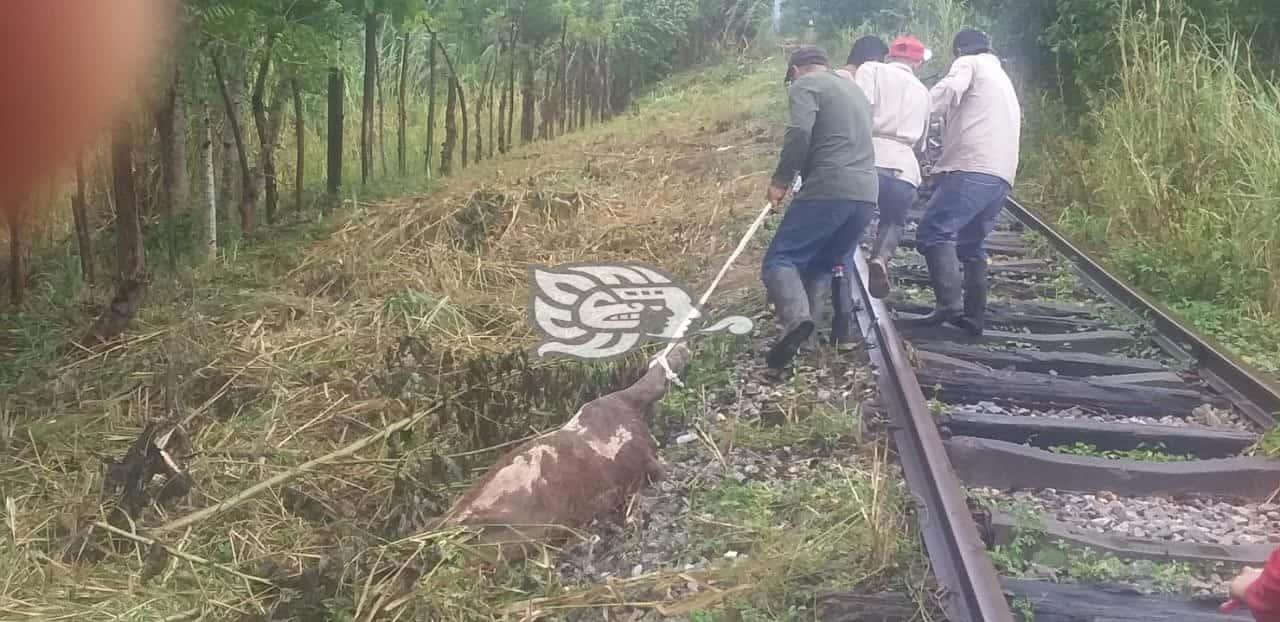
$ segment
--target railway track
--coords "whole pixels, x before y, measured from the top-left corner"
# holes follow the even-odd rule
[[[1039,564],[1027,563],[1039,576],[1014,576],[1007,564],[994,564],[990,550],[1018,545],[1017,555],[1050,555],[1062,562],[1079,556],[1152,561],[1229,577],[1243,565],[1260,565],[1280,540],[1280,462],[1247,455],[1280,410],[1280,389],[1109,273],[1030,212],[1011,200],[989,244],[992,283],[986,334],[977,340],[951,327],[897,329],[894,317],[926,313],[932,301],[924,265],[913,251],[900,252],[894,261],[895,293],[882,302],[867,293],[865,258],[857,255],[858,320],[878,375],[882,405],[889,413],[903,471],[916,502],[926,547],[943,595],[943,611],[951,621],[1004,621],[1032,617],[1039,622],[1252,619],[1246,611],[1224,616],[1216,610],[1223,596],[1148,594],[1157,577],[1131,587],[1072,581]],[[901,244],[909,248],[914,240],[909,232]]]

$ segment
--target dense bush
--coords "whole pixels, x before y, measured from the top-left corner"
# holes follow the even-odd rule
[[[1280,247],[1280,94],[1264,77],[1274,69],[1274,40],[1254,46],[1246,33],[1233,33],[1228,24],[1246,23],[1258,28],[1276,18],[1249,11],[1243,2],[1210,3],[1203,11],[1192,3],[1169,3],[1146,10],[1109,4],[1111,24],[1084,25],[1099,14],[1086,11],[1059,18],[1057,26],[1070,22],[1077,31],[1047,30],[1045,36],[1074,38],[1071,50],[1102,47],[1106,52],[1075,66],[1075,75],[1061,90],[1030,100],[1020,192],[1133,280],[1265,369],[1279,370],[1280,331],[1272,320],[1280,310]],[[1061,0],[1058,6],[1103,4]]]

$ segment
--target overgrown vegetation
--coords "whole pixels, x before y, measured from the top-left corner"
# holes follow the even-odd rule
[[[996,546],[989,552],[998,572],[1004,576],[1029,577],[1086,583],[1129,583],[1143,585],[1155,591],[1170,593],[1190,593],[1197,576],[1197,570],[1193,565],[1182,562],[1158,562],[1147,560],[1127,560],[1091,549],[1072,546],[1060,541],[1051,541],[1038,512],[1024,505],[1004,502],[971,493],[971,498],[989,511],[1004,511],[1015,517],[1016,521],[1009,543]]]
[[[738,421],[743,447],[757,453],[795,441],[842,448],[839,469],[817,469],[793,487],[766,483],[699,489],[697,503],[738,523],[769,518],[739,546],[746,559],[689,572],[657,570],[607,586],[565,585],[545,555],[489,574],[472,567],[464,533],[432,529],[431,520],[503,450],[568,418],[582,403],[637,377],[643,354],[607,366],[538,361],[525,353],[535,339],[525,320],[525,266],[591,260],[641,261],[662,266],[695,288],[707,282],[706,267],[729,252],[750,216],[779,135],[780,96],[775,63],[746,60],[688,76],[655,91],[638,113],[454,175],[434,194],[358,204],[323,221],[280,225],[271,242],[232,246],[212,269],[190,269],[181,282],[158,279],[126,339],[90,353],[61,347],[82,328],[79,312],[54,295],[31,296],[5,345],[15,353],[0,370],[6,393],[0,423],[0,483],[7,537],[0,541],[0,609],[15,615],[159,618],[202,615],[256,619],[366,619],[378,610],[446,620],[492,620],[515,608],[565,611],[616,605],[620,594],[652,594],[696,580],[735,592],[678,606],[713,611],[723,599],[737,600],[749,619],[784,619],[810,609],[818,586],[848,589],[927,584],[884,446],[862,440],[858,408],[819,407],[797,397],[790,421]],[[688,386],[665,401],[657,428],[661,434],[700,426],[733,380],[734,364],[751,342],[719,337],[697,341]],[[711,311],[757,314],[760,304],[751,258],[723,283]],[[418,422],[354,453],[302,470],[302,466],[407,419]],[[143,501],[118,521],[119,493],[104,485],[104,466],[109,476]],[[171,475],[157,450],[176,460],[188,486],[175,488],[148,474]],[[740,529],[706,526],[707,540],[743,537]],[[243,496],[252,486],[283,477],[257,495]],[[725,504],[736,493],[748,501],[741,511]],[[700,441],[682,449],[715,455]],[[800,380],[788,392],[813,390]]]
[[[1280,458],[1280,427],[1268,431],[1262,435],[1256,444],[1250,449],[1249,453],[1255,455],[1260,455],[1273,458]]]
[[[1195,460],[1195,456],[1169,453],[1162,444],[1151,446],[1145,443],[1140,443],[1136,448],[1128,450],[1099,450],[1096,445],[1080,442],[1074,444],[1050,447],[1049,450],[1055,453],[1104,458],[1111,459],[1122,459],[1155,462],[1174,462]]]
[[[1280,220],[1274,198],[1280,190],[1275,145],[1280,132],[1276,90],[1254,72],[1246,49],[1239,40],[1213,38],[1199,26],[1175,2],[1174,7],[1123,16],[1110,31],[1118,64],[1114,90],[1096,95],[1096,102],[1079,127],[1049,100],[1041,100],[1027,144],[1028,183],[1021,192],[1090,247],[1102,251],[1112,266],[1260,367],[1276,372],[1280,333],[1270,319],[1280,307],[1280,293],[1274,275],[1280,267],[1280,250],[1275,246]],[[1080,140],[1081,128],[1090,139]]]
[[[876,452],[872,460],[854,467],[836,465],[809,479],[769,482],[726,483],[700,493],[691,503],[690,511],[704,518],[695,521],[696,536],[709,558],[734,557],[762,560],[757,564],[742,563],[756,571],[751,592],[733,600],[736,607],[752,609],[766,619],[781,620],[809,617],[796,615],[807,609],[812,611],[813,599],[820,587],[854,586],[870,592],[904,588],[901,578],[917,563],[919,551],[904,513],[902,490],[886,467],[885,454]]]

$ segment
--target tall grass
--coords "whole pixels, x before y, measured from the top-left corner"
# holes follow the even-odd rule
[[[1145,290],[1201,319],[1214,319],[1209,329],[1241,334],[1237,326],[1223,326],[1224,310],[1229,324],[1261,323],[1280,311],[1280,245],[1280,91],[1255,75],[1244,45],[1237,39],[1216,40],[1172,11],[1134,14],[1115,23],[1112,52],[1120,55],[1120,70],[1115,91],[1093,94],[1092,112],[1081,128],[1058,124],[1051,106],[1039,106],[1026,142],[1026,180],[1021,195],[1030,187],[1039,204]],[[1280,331],[1263,331],[1256,325],[1245,332],[1280,340]],[[1259,345],[1251,337],[1235,339],[1248,349]],[[1274,354],[1276,341],[1261,349]]]
[[[854,40],[868,34],[876,34],[888,41],[899,35],[909,34],[918,38],[933,51],[933,58],[921,68],[919,75],[923,77],[939,76],[945,73],[951,62],[950,47],[955,33],[967,27],[988,27],[988,20],[974,12],[965,0],[904,0],[895,10],[882,12],[856,26],[851,26],[838,31],[835,42],[824,42],[832,56],[832,62],[841,65]]]

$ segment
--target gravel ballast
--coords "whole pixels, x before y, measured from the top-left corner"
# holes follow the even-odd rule
[[[1032,509],[1045,516],[1093,532],[1176,542],[1228,545],[1280,543],[1280,504],[1232,503],[1227,500],[1208,497],[1190,497],[1174,499],[1154,497],[1123,497],[1107,492],[1092,494],[1067,493],[1049,489],[1008,493],[983,488],[983,493]]]

